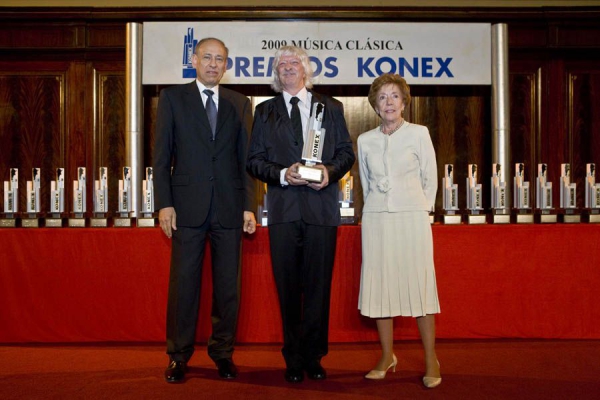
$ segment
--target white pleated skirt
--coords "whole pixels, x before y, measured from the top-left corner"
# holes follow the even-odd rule
[[[433,257],[433,244],[431,227],[428,213],[423,211],[390,213],[386,212],[373,213],[369,212],[362,215],[362,266],[358,308],[363,315],[373,318],[380,318],[400,316],[408,316],[417,317],[440,312]]]

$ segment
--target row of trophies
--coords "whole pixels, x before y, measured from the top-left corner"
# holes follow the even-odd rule
[[[0,220],[0,227],[17,227],[19,220],[22,227],[36,228],[41,226],[50,227],[107,227],[112,220],[112,226],[119,227],[131,227],[133,220],[138,227],[155,227],[153,172],[151,167],[146,168],[146,178],[143,182],[143,192],[141,216],[137,218],[133,218],[131,198],[131,167],[123,167],[122,177],[119,181],[119,190],[118,212],[111,218],[108,208],[108,176],[106,167],[99,167],[99,179],[94,182],[93,212],[91,217],[87,219],[86,200],[86,167],[77,167],[77,180],[73,181],[73,200],[71,213],[67,213],[65,198],[65,168],[57,168],[55,179],[50,182],[50,201],[48,213],[41,211],[40,181],[41,173],[40,168],[32,168],[32,181],[27,181],[26,210],[23,214],[19,210],[19,172],[17,168],[10,168],[9,181],[4,181],[4,211]]]
[[[525,165],[518,162],[515,166],[515,175],[513,179],[513,214],[515,223],[555,223],[560,221],[566,223],[576,223],[581,222],[582,213],[589,223],[600,223],[600,184],[596,184],[595,177],[595,164],[591,163],[586,165],[585,189],[585,210],[578,209],[576,202],[576,184],[571,181],[571,170],[569,164],[561,164],[560,188],[560,204],[558,210],[554,208],[553,203],[552,182],[548,181],[547,176],[548,168],[547,164],[538,164],[538,168],[535,188],[536,204],[532,207],[531,198],[530,182],[525,181]],[[465,222],[471,224],[479,224],[486,223],[487,219],[482,206],[482,186],[477,180],[477,164],[469,164],[466,182],[466,205]],[[493,223],[511,223],[511,208],[506,197],[506,182],[501,175],[501,164],[493,164],[492,168],[491,189],[491,214]],[[445,164],[445,172],[442,184],[444,213],[442,221],[446,224],[460,224],[463,220],[458,207],[458,185],[453,181],[454,169],[452,164]]]

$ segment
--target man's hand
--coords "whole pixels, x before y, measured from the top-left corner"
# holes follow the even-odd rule
[[[289,185],[298,186],[303,185],[307,185],[309,181],[303,180],[298,172],[299,166],[302,166],[302,163],[298,162],[287,168],[284,178]]]
[[[308,187],[317,191],[321,190],[329,184],[327,168],[323,165],[322,164],[318,164],[313,167],[313,168],[317,168],[322,170],[323,172],[323,179],[321,183],[318,183],[312,182],[308,184]]]
[[[256,220],[253,212],[249,211],[244,211],[243,215],[244,221],[243,227],[243,231],[252,234],[256,231]]]
[[[160,226],[162,230],[169,239],[172,237],[172,230],[177,230],[176,221],[176,213],[174,207],[167,207],[159,210],[159,214],[158,217]]]

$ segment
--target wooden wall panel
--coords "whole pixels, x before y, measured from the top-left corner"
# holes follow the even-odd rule
[[[47,210],[49,206],[49,182],[54,179],[56,166],[64,165],[64,143],[65,139],[64,120],[64,99],[65,71],[41,73],[32,66],[32,71],[0,71],[0,175],[4,180],[8,180],[9,168],[19,168],[19,211],[26,211],[26,182],[32,179],[32,168],[41,168],[41,193],[42,209]]]
[[[544,161],[536,158],[537,148],[537,142],[540,132],[540,105],[541,69],[534,66],[530,68],[521,68],[510,73],[510,140],[511,144],[510,149],[511,164],[507,170],[509,174],[507,181],[511,185],[515,171],[514,163],[524,163],[526,180],[533,188],[537,174],[537,164]],[[531,204],[535,204],[535,191],[531,190]]]
[[[97,95],[95,106],[96,114],[93,146],[94,160],[93,171],[87,175],[97,180],[99,167],[108,167],[109,210],[113,211],[118,210],[118,181],[121,177],[126,158],[125,125],[126,110],[125,97],[125,76],[123,71],[114,70],[114,68],[104,69],[102,65],[95,65],[94,83]]]
[[[577,204],[580,208],[584,206],[586,163],[594,163],[600,167],[600,109],[598,105],[600,101],[600,70],[581,70],[568,72],[569,97],[568,118],[568,128],[570,140],[569,157],[572,181],[577,184]]]

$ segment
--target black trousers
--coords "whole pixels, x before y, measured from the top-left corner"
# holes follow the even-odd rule
[[[329,310],[332,274],[336,247],[337,227],[310,225],[300,221],[269,225],[269,233],[273,271],[279,298],[283,328],[284,344],[282,352],[288,368],[301,368],[313,361],[318,361],[328,353]]]
[[[213,287],[212,310],[212,333],[208,343],[208,354],[214,361],[232,357],[238,318],[241,238],[242,229],[225,229],[219,224],[216,212],[212,212],[206,222],[201,227],[188,227],[180,226],[173,232],[167,315],[167,352],[173,361],[188,361],[193,353],[199,307],[202,269],[206,239],[210,237],[212,264]]]

